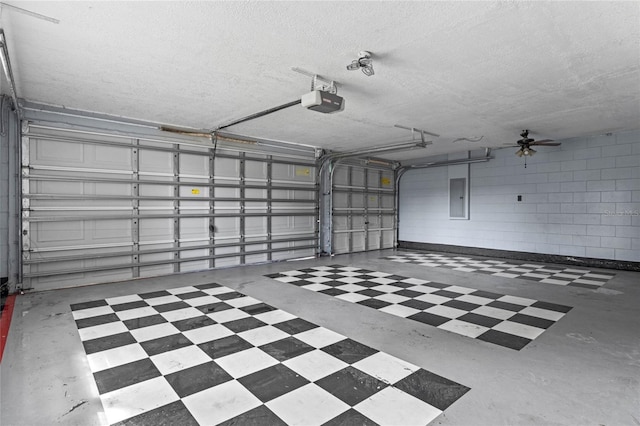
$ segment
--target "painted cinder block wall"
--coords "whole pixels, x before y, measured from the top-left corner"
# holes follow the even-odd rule
[[[470,204],[468,220],[449,219],[448,170],[444,167],[410,170],[400,180],[399,241],[450,245],[622,261],[640,262],[640,131],[614,134],[562,140],[560,147],[537,147],[537,153],[524,164],[524,159],[514,155],[517,148],[498,149],[492,152],[494,159],[488,162],[470,164]],[[522,201],[517,201],[517,195],[522,195]]]

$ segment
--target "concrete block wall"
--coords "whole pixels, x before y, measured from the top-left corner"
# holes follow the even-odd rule
[[[470,220],[448,219],[448,188],[447,167],[410,170],[402,177],[400,185],[399,240],[404,241],[452,245],[624,261],[640,262],[640,131],[615,134],[563,140],[560,147],[538,147],[535,156],[528,159],[526,169],[523,159],[514,155],[516,148],[494,150],[491,155],[496,158],[486,163],[470,163]],[[517,201],[518,195],[522,195],[522,201]]]

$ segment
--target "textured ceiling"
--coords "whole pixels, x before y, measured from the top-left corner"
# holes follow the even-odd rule
[[[407,140],[412,133],[393,127],[397,123],[441,134],[421,155],[431,155],[514,142],[523,128],[531,129],[534,139],[560,139],[640,128],[640,2],[99,2],[8,2],[1,7],[1,26],[5,30],[19,97],[32,101],[191,128],[212,129],[228,121],[297,99],[310,88],[311,79],[290,70],[296,66],[337,81],[347,108],[339,114],[322,114],[296,106],[226,129],[234,133],[342,150],[361,148]],[[375,73],[372,77],[345,68],[364,49],[373,52]],[[452,140],[482,136],[480,143]],[[399,156],[403,158],[416,157],[416,151]]]

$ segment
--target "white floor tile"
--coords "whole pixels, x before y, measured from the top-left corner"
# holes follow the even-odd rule
[[[396,303],[400,303],[410,299],[410,298],[396,294],[382,294],[384,295],[375,296],[374,299],[396,304]]]
[[[116,312],[116,314],[121,321],[123,321],[131,319],[140,318],[157,314],[157,311],[153,307],[147,306],[149,307],[144,307],[133,309]]]
[[[454,319],[438,326],[438,328],[473,338],[475,338],[489,330],[490,328]]]
[[[190,330],[183,332],[184,336],[188,338],[192,342],[197,345],[203,343],[229,336],[233,334],[229,329],[220,324],[214,324],[212,325],[198,328]]]
[[[331,278],[327,278],[323,276],[317,276],[319,277],[306,278],[305,280],[313,283],[317,283],[320,284],[328,281],[332,281],[332,279]]]
[[[238,352],[216,359],[216,363],[226,370],[231,376],[237,379],[279,363],[277,360],[258,348],[252,348]]]
[[[353,364],[352,366],[388,384],[394,384],[400,380],[408,376],[419,369],[419,367],[383,352],[379,352]]]
[[[498,319],[506,320],[516,314],[516,312],[506,310],[492,307],[488,306],[481,306],[473,310],[470,312]]]
[[[145,299],[145,302],[150,305],[153,306],[164,304],[183,301],[180,298],[174,295],[166,295],[168,296],[163,296],[155,298]]]
[[[406,289],[409,290],[420,292],[426,294],[432,293],[436,291],[441,290],[439,288],[431,287],[427,285],[415,285],[417,286],[410,287]]]
[[[401,282],[409,284],[420,285],[429,283],[430,281],[423,280],[414,278],[408,278],[401,281]]]
[[[578,278],[580,279],[576,279],[572,282],[577,283],[588,284],[592,285],[601,286],[606,283],[604,283],[600,281],[584,279],[585,278]]]
[[[121,304],[131,302],[143,300],[139,295],[135,294],[134,295],[120,296],[119,297],[107,298],[106,301],[111,305]]]
[[[546,278],[540,281],[542,283],[549,284],[562,285],[566,285],[570,283],[570,281],[566,280],[561,280],[549,278]]]
[[[498,324],[491,329],[527,338],[532,340],[536,338],[546,330],[535,327],[523,324],[507,321]]]
[[[414,299],[438,305],[446,302],[451,300],[451,298],[441,296],[432,294],[423,294],[425,295],[418,296]]]
[[[122,365],[148,357],[147,353],[144,350],[137,342],[133,344],[127,345],[87,355],[88,361],[92,372],[96,372]]]
[[[465,294],[465,295],[477,291],[476,289],[470,288],[454,285],[442,289],[444,290],[458,293]]]
[[[215,425],[257,407],[261,405],[261,401],[239,383],[235,379],[222,384],[188,396],[182,400],[197,421],[202,425]]]
[[[402,288],[395,286],[385,284],[374,287],[371,288],[374,290],[379,291],[387,293],[391,293],[402,290]]]
[[[506,295],[496,299],[499,301],[515,304],[523,306],[529,306],[536,302],[536,300],[532,299],[513,296],[507,295]]]
[[[320,350],[315,350],[282,362],[283,364],[310,381],[315,381],[334,373],[348,366],[346,363]]]
[[[167,291],[172,294],[180,294],[193,292],[200,291],[200,290],[195,287],[191,286],[184,286],[186,287],[182,287],[169,289]]]
[[[501,272],[497,272],[497,273],[492,274],[492,276],[496,276],[508,278],[516,278],[521,275],[519,274],[514,274]]]
[[[222,323],[244,318],[251,316],[249,314],[239,309],[234,308],[208,314],[210,318],[219,323]]]
[[[468,311],[463,310],[441,305],[437,305],[424,310],[426,312],[437,315],[452,319],[457,318],[468,313]]]
[[[383,272],[373,271],[375,272],[367,273],[367,275],[375,277],[380,278],[386,277],[392,275],[392,274],[387,273]]]
[[[128,330],[124,323],[117,321],[90,327],[83,328],[78,330],[81,340],[84,341],[107,336],[124,332],[127,332]]]
[[[565,313],[544,309],[534,307],[530,306],[519,312],[520,313],[536,317],[554,321],[557,321],[563,317]]]
[[[222,301],[214,296],[208,295],[206,296],[205,296],[189,299],[184,300],[184,302],[194,307],[199,306],[201,306],[209,304],[220,303],[218,302]]]
[[[292,276],[286,275],[288,276],[282,276],[274,278],[273,279],[278,281],[286,283],[299,281],[301,279],[296,276]]]
[[[97,316],[110,314],[114,313],[113,309],[109,306],[99,306],[101,307],[90,308],[81,310],[73,311],[72,313],[74,320],[84,319]]]
[[[356,303],[362,300],[370,299],[368,298],[370,297],[355,293],[345,293],[347,294],[342,294],[334,297],[347,301]]]
[[[168,383],[163,377],[159,377],[148,380],[120,389],[101,395],[102,404],[109,424],[115,423],[143,413],[178,400],[179,397]]]
[[[270,325],[252,329],[251,329],[237,334],[245,340],[255,346],[259,346],[276,341],[289,337],[289,335],[283,331],[277,328]]]
[[[319,292],[319,291],[331,288],[333,287],[322,284],[318,283],[313,283],[315,284],[311,284],[303,286],[301,287],[309,290]]]
[[[442,413],[442,411],[394,387],[386,387],[386,388],[366,399],[354,407],[358,411],[380,425],[425,426],[431,422]]]
[[[395,280],[387,278],[381,277],[376,277],[378,278],[374,278],[367,280],[376,283],[385,285],[388,284],[395,282]],[[374,274],[369,274],[372,275]]]
[[[341,282],[347,284],[352,284],[364,281],[363,279],[355,277],[345,277],[343,278],[337,278],[336,281]]]
[[[296,318],[296,316],[281,310],[275,310],[255,315],[254,316],[255,318],[260,320],[268,324],[275,324]]]
[[[192,307],[188,307],[190,308],[186,308],[170,311],[164,312],[159,315],[161,315],[170,322],[178,321],[180,320],[197,317],[202,315],[202,311]]]
[[[215,296],[221,294],[229,293],[234,292],[234,290],[230,288],[223,286],[219,286],[221,287],[207,288],[209,289],[200,290],[207,294]]]
[[[194,345],[189,346],[170,351],[164,352],[157,355],[151,356],[151,360],[162,374],[165,375],[211,361],[211,358],[199,348]]]
[[[494,301],[494,299],[486,298],[472,295],[468,294],[466,294],[455,299],[457,300],[472,303],[480,305],[485,305]]]
[[[404,318],[417,313],[421,311],[407,306],[397,304],[393,304],[380,309],[378,311],[384,312]]]
[[[312,346],[317,348],[321,348],[343,340],[347,337],[322,327],[317,327],[295,335],[296,338]]]
[[[142,342],[158,338],[180,333],[180,332],[175,326],[170,323],[163,323],[132,330],[130,332],[138,342]]]
[[[348,405],[325,391],[315,384],[311,383],[304,386],[268,402],[266,406],[290,426],[308,426],[313,424],[317,425],[322,424],[344,412],[349,409]]]

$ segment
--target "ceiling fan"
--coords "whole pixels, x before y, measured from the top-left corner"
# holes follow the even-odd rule
[[[373,62],[372,56],[371,52],[367,51],[360,51],[358,59],[353,60],[346,68],[349,70],[356,70],[361,69],[364,74],[368,76],[374,75]]]
[[[517,145],[509,144],[505,144],[510,146],[519,147],[519,150],[515,152],[515,155],[519,157],[525,157],[525,169],[526,167],[526,157],[530,157],[534,155],[537,151],[530,147],[533,146],[558,146],[562,144],[549,139],[541,140],[537,141],[529,137],[529,130],[525,129],[520,135],[521,139],[517,141]]]

